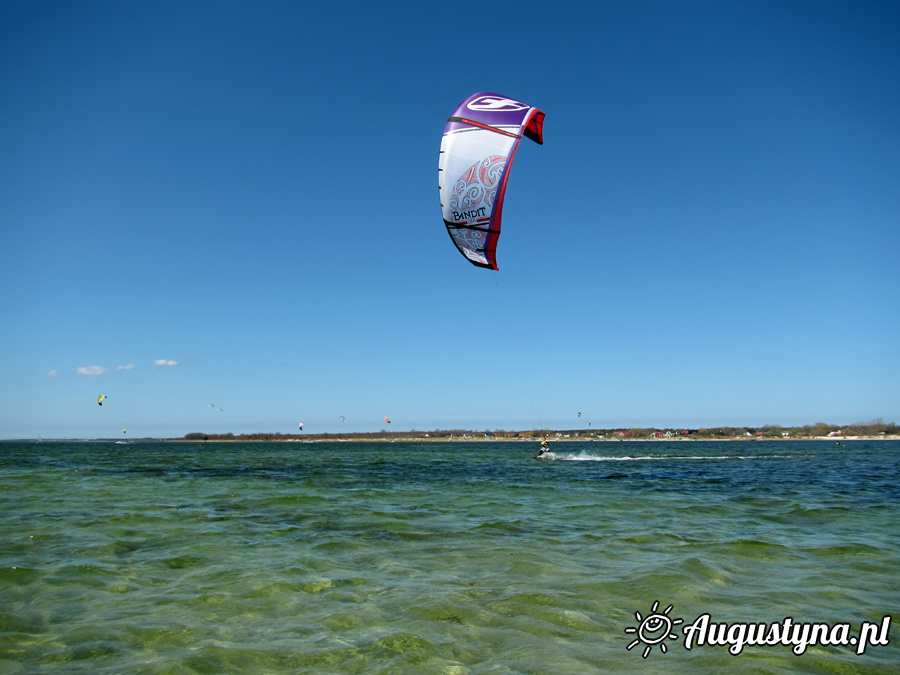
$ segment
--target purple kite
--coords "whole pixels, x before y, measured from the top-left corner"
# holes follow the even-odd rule
[[[519,142],[523,135],[539,144],[543,144],[542,130],[545,113],[519,101],[495,94],[482,92],[474,94],[462,102],[450,117],[443,132],[439,162],[439,188],[444,223],[451,238],[458,249],[473,265],[497,270],[496,249],[500,232],[503,201],[510,168]]]

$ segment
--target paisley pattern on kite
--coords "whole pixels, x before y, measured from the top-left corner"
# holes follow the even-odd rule
[[[542,131],[545,113],[524,103],[496,94],[482,92],[471,95],[459,105],[447,121],[442,138],[439,160],[439,191],[444,223],[451,238],[460,252],[476,266],[497,270],[496,249],[501,227],[502,207],[509,173],[518,144],[523,135],[543,145]]]

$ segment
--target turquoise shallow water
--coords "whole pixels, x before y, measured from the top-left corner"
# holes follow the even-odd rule
[[[899,606],[900,442],[747,442],[555,443],[552,461],[535,461],[536,443],[106,443],[82,442],[0,443],[0,673],[485,673],[720,672],[723,666],[754,673],[880,673],[900,670],[900,628],[891,624],[861,655],[853,645],[811,645],[799,656],[790,644],[750,645],[734,656],[725,644],[686,644],[684,629],[706,613],[718,624],[803,622],[846,625],[855,637],[865,622],[883,627]],[[670,636],[635,632],[652,613],[672,620]]]

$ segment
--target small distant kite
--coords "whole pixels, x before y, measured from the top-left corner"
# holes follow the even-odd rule
[[[299,430],[302,431],[304,426],[302,422],[300,422],[299,425]]]
[[[123,428],[122,433],[125,434],[127,433],[127,429],[125,428]]]
[[[105,395],[100,395],[97,401],[98,403],[98,405],[102,406],[103,402],[106,398],[109,398]]]
[[[579,417],[581,417],[582,413],[580,412],[578,412],[577,415]]]
[[[344,422],[345,420],[345,416],[340,416],[341,422]]]
[[[387,417],[386,418],[385,416],[384,421],[389,424],[391,423],[391,420]]]
[[[214,408],[215,410],[215,404],[211,403],[207,405],[209,406],[208,407]]]

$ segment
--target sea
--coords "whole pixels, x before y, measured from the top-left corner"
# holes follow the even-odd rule
[[[535,460],[539,444],[530,441],[424,442],[275,442],[57,441],[0,443],[0,673],[254,674],[259,673],[471,674],[718,673],[899,673],[900,658],[900,441],[553,441],[548,459]]]

